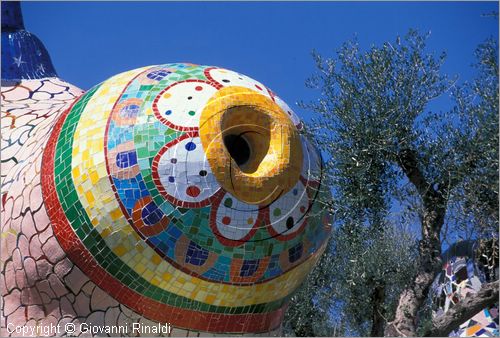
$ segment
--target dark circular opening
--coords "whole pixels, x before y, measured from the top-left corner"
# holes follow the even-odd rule
[[[238,166],[244,165],[250,159],[250,155],[251,151],[248,143],[243,136],[239,135],[231,135],[231,134],[224,137],[224,144],[230,155],[234,160]]]

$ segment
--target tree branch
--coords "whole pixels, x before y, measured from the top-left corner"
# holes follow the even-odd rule
[[[499,281],[489,283],[485,284],[484,283],[478,293],[468,295],[462,300],[449,309],[445,314],[433,320],[433,329],[424,336],[441,337],[448,336],[452,330],[458,328],[460,324],[471,318],[480,311],[486,307],[494,304],[498,302],[499,294]]]
[[[411,183],[415,186],[421,197],[425,197],[429,191],[430,185],[425,178],[422,173],[419,169],[417,163],[417,159],[416,155],[414,151],[409,149],[403,149],[398,155],[398,161],[401,168]]]
[[[410,337],[416,336],[417,332],[417,313],[427,296],[429,287],[434,279],[434,272],[430,272],[420,271],[415,278],[412,284],[401,293],[395,315],[394,320],[386,324],[384,335],[386,336],[393,337],[397,336]],[[421,266],[419,269],[422,270]]]
[[[375,287],[372,292],[371,298],[372,310],[372,324],[370,337],[384,337],[384,331],[385,319],[383,315],[384,313],[384,307],[383,307],[386,295],[385,294],[385,282],[379,282]]]

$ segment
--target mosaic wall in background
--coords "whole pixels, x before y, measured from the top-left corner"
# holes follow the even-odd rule
[[[432,286],[433,317],[440,316],[447,312],[452,306],[465,298],[468,293],[476,293],[480,290],[483,283],[490,282],[498,278],[498,268],[493,264],[490,266],[478,263],[478,259],[473,259],[474,244],[464,242],[454,246],[444,254],[445,260],[442,270],[437,276]],[[457,329],[451,332],[450,336],[455,336],[468,337],[473,336],[486,337],[499,336],[499,329],[498,303],[493,306],[484,309],[465,322]]]

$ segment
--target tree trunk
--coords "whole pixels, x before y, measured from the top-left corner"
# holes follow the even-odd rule
[[[370,337],[382,337],[384,334],[384,328],[385,324],[384,313],[385,291],[385,284],[379,284],[374,288],[371,299],[372,307],[372,325]]]
[[[440,252],[441,244],[437,230],[441,230],[442,222],[440,214],[444,215],[444,210],[430,213],[438,217],[428,217],[427,222],[425,217],[422,225],[423,231],[419,247],[419,259],[416,277],[408,288],[404,290],[400,297],[394,320],[386,326],[385,336],[416,336],[416,332],[418,323],[416,322],[418,312],[428,295],[429,289],[435,277],[441,266]]]
[[[441,246],[440,233],[444,220],[446,209],[446,192],[438,185],[435,189],[432,184],[428,183],[419,169],[418,166],[416,153],[410,150],[401,151],[399,158],[399,165],[412,184],[414,185],[422,199],[424,210],[422,222],[422,238],[419,244],[419,255],[416,275],[411,285],[403,291],[400,297],[394,320],[386,326],[385,333],[386,336],[416,336],[418,312],[428,295],[429,289],[437,272],[441,267]]]

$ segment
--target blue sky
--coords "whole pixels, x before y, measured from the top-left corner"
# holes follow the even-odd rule
[[[474,61],[473,52],[477,45],[489,37],[498,38],[498,19],[481,16],[499,9],[496,2],[253,2],[24,2],[22,8],[26,28],[42,40],[50,53],[55,67],[60,77],[86,90],[116,73],[143,66],[182,61],[226,67],[253,77],[273,89],[303,117],[308,117],[308,113],[296,108],[295,102],[313,100],[318,93],[305,88],[304,81],[315,71],[310,52],[315,49],[324,55],[331,55],[345,41],[356,35],[363,48],[389,40],[393,42],[397,35],[403,35],[411,28],[432,32],[428,45],[430,51],[446,51],[449,55],[443,71],[452,75],[461,73],[461,80],[471,78],[472,71],[469,66]],[[442,98],[434,103],[433,109],[446,109],[448,100]]]

